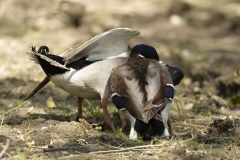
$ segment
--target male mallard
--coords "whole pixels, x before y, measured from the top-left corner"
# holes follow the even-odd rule
[[[48,47],[43,46],[37,51],[33,48],[28,54],[32,60],[41,65],[42,68],[47,76],[33,91],[25,100],[31,98],[34,94],[51,80],[55,85],[71,94],[78,96],[78,115],[81,119],[82,115],[82,99],[101,100],[101,105],[103,109],[105,121],[110,125],[113,130],[115,130],[112,122],[111,122],[109,114],[107,110],[107,100],[109,97],[109,88],[108,81],[112,68],[124,64],[128,60],[129,50],[128,41],[132,38],[140,34],[140,32],[134,29],[126,28],[116,28],[96,36],[90,40],[80,45],[76,45],[68,49],[62,53],[58,56],[56,55],[48,54]]]
[[[136,139],[138,133],[143,134],[147,129],[149,125],[151,125],[156,134],[159,135],[169,136],[168,125],[167,126],[169,113],[171,108],[174,95],[174,84],[176,85],[180,82],[183,77],[182,71],[176,67],[166,66],[159,62],[159,58],[157,52],[153,47],[145,45],[138,45],[133,47],[131,51],[129,60],[124,64],[120,66],[113,68],[109,81],[110,85],[110,89],[112,101],[119,110],[120,115],[122,120],[128,117],[131,123],[130,139]],[[163,121],[164,126],[164,130],[158,127],[159,126],[157,121]]]

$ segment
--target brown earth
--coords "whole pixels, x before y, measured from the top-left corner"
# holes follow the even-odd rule
[[[165,1],[161,0],[115,1],[106,0],[102,1],[95,0],[82,2],[78,1],[37,0],[33,1],[27,0],[1,0],[0,5],[0,65],[0,117],[1,121],[0,130],[0,150],[4,149],[7,139],[9,139],[9,145],[2,159],[161,159],[240,159],[240,109],[240,3],[236,0],[227,0],[211,1],[203,0]],[[138,29],[142,34],[130,41],[130,46],[142,43],[154,46],[157,50],[161,59],[168,64],[182,68],[185,74],[183,81],[177,88],[174,105],[171,112],[175,130],[179,132],[189,132],[184,136],[177,136],[166,139],[154,139],[145,142],[140,139],[135,141],[128,139],[129,128],[122,132],[115,133],[89,124],[84,121],[75,122],[77,98],[59,89],[51,83],[46,86],[29,101],[23,103],[23,98],[44,78],[44,74],[38,65],[31,62],[25,53],[33,46],[48,45],[52,54],[57,54],[77,43],[81,43],[102,32],[116,27],[128,27]],[[102,120],[102,112],[98,101],[84,101],[84,112],[86,116],[94,116],[100,124]],[[119,117],[113,105],[109,102],[109,109],[116,126],[120,127]]]

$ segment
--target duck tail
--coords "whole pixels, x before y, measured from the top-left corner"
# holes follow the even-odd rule
[[[34,61],[35,63],[40,64],[43,69],[47,67],[47,66],[51,66],[55,68],[58,68],[62,70],[69,71],[70,69],[65,66],[62,60],[63,58],[59,56],[50,54],[47,54],[49,51],[48,47],[44,46],[41,46],[37,52],[35,48],[36,47],[32,47],[30,52],[27,52],[28,55],[30,60]]]
[[[29,94],[25,99],[24,97],[24,101],[28,100],[29,99],[42,88],[50,81],[49,77],[45,77],[43,81]]]
[[[175,89],[173,85],[174,84],[166,84],[165,88],[164,99],[165,100],[153,104],[154,99],[150,99],[149,101],[145,102],[143,109],[143,117],[145,122],[147,123],[150,119],[154,118],[160,120],[162,120],[161,115],[160,117],[159,111],[163,110],[166,106],[169,103],[173,101]]]
[[[148,123],[150,119],[154,118],[160,121],[162,121],[162,118],[160,114],[159,115],[159,111],[163,110],[166,106],[166,105],[173,100],[166,98],[163,103],[159,104],[152,104],[153,99],[149,100],[150,101],[145,102],[143,109],[143,111],[142,115],[145,123]]]
[[[34,54],[37,53],[35,47],[34,48],[32,45],[31,50],[30,52],[25,52],[28,54],[28,58],[33,61],[37,64],[40,64],[36,55]]]

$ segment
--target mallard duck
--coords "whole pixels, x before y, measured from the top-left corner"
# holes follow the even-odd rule
[[[103,109],[105,122],[107,122],[113,130],[116,130],[110,118],[109,114],[107,110],[107,100],[109,97],[109,88],[108,81],[112,68],[124,64],[128,60],[129,50],[128,41],[132,38],[140,34],[140,32],[134,29],[126,28],[116,28],[96,36],[85,43],[76,45],[68,49],[59,55],[48,54],[49,50],[47,46],[41,46],[37,52],[33,47],[32,51],[27,53],[30,57],[30,59],[39,64],[47,76],[44,79],[33,91],[30,95],[25,98],[25,100],[30,98],[40,89],[50,81],[52,81],[55,85],[71,94],[78,96],[78,116],[82,119],[82,103],[83,99],[96,100],[101,100],[101,105]]]
[[[168,124],[168,118],[170,110],[171,109],[174,96],[174,85],[176,85],[180,82],[183,77],[183,73],[180,69],[176,67],[166,66],[161,62],[159,62],[159,58],[157,52],[153,47],[142,44],[143,45],[138,45],[132,48],[129,60],[125,64],[113,68],[109,81],[110,85],[110,89],[112,101],[118,109],[121,117],[122,121],[128,118],[131,123],[131,128],[129,138],[132,139],[136,139],[138,134],[142,134],[146,132],[147,128],[151,125],[153,129],[157,135],[169,136]],[[162,129],[157,126],[159,126],[157,121],[163,121],[164,128]]]

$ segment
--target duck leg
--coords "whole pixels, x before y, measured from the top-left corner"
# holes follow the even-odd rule
[[[79,97],[78,98],[78,118],[84,118],[82,114],[82,105],[83,99]]]
[[[78,111],[77,122],[79,118],[84,119],[89,123],[91,124],[95,122],[96,120],[97,119],[93,117],[87,118],[85,118],[82,114],[82,106],[83,98],[79,97],[78,98]]]
[[[171,122],[171,117],[169,113],[168,118],[168,123],[167,121],[168,125],[169,131],[172,136],[173,133],[173,128]]]
[[[129,137],[129,139],[137,139],[138,135],[138,134],[134,127],[135,125],[136,119],[131,115],[130,114],[127,110],[127,113],[131,126]]]
[[[127,128],[127,121],[126,120],[122,120],[122,128],[121,128],[123,132],[123,130],[126,126]]]
[[[125,110],[127,109],[121,109],[119,110],[118,111],[119,115],[122,122],[122,126],[121,130],[123,131],[123,130],[127,125],[127,119],[129,119],[128,114],[125,112],[129,112]]]
[[[161,115],[163,119],[163,123],[165,128],[163,134],[163,136],[167,136],[166,137],[170,136],[168,128],[169,128],[168,125],[169,113],[172,106],[172,103],[168,103],[161,113]],[[171,127],[170,130],[172,129]]]
[[[113,122],[112,122],[109,114],[107,108],[107,99],[103,98],[101,100],[101,105],[103,109],[104,115],[104,119],[107,124],[111,127],[114,132],[116,131],[115,126],[114,128]]]
[[[127,118],[130,122],[131,126],[129,137],[129,139],[137,139],[138,134],[135,129],[134,127],[136,120],[128,111],[129,110],[123,109],[122,109],[118,111],[120,116],[120,118],[122,122],[122,131],[127,125]]]

